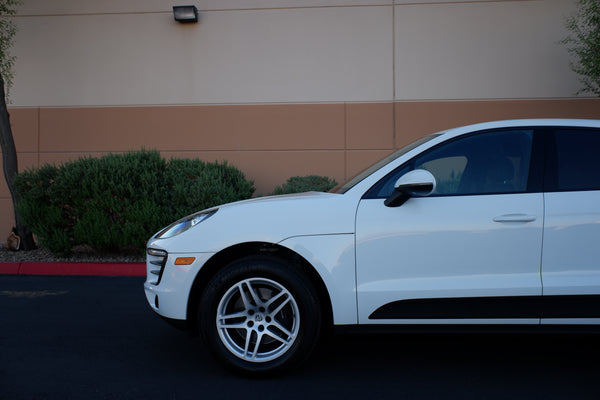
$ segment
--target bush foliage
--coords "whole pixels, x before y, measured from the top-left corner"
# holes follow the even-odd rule
[[[298,177],[291,177],[282,185],[275,188],[272,195],[277,195],[295,193],[299,193],[311,191],[316,191],[327,192],[336,186],[337,182],[333,179],[324,176],[310,175],[308,176]]]
[[[127,248],[143,249],[148,238],[159,229],[188,214],[220,204],[250,198],[254,191],[253,182],[246,180],[242,172],[226,163],[207,163],[200,160],[180,159],[164,160],[157,151],[142,150],[123,154],[113,154],[98,158],[87,157],[58,166],[46,165],[36,170],[28,170],[16,176],[15,185],[20,199],[17,208],[23,220],[37,236],[41,244],[57,255],[68,255],[75,245],[88,245],[100,251],[116,251]]]
[[[584,94],[589,93],[600,97],[600,0],[577,0],[578,10],[576,14],[571,16],[567,19],[566,24],[569,34],[562,42],[566,45],[569,52],[574,56],[574,60],[571,64],[571,69],[579,75],[579,79],[584,87],[576,94]]]

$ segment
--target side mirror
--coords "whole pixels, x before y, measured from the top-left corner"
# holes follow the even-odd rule
[[[422,197],[427,196],[434,192],[436,185],[435,177],[428,171],[422,169],[418,169],[409,172],[401,176],[396,182],[394,192],[385,200],[384,204],[389,207],[397,207],[403,204],[411,197]]]

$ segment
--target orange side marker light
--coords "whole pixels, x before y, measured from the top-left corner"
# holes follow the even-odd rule
[[[176,259],[174,264],[177,265],[190,265],[195,261],[195,257],[180,257]]]

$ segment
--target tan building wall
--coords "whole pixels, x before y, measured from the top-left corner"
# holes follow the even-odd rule
[[[460,0],[216,0],[192,1],[200,11],[199,24],[178,24],[173,19],[170,0],[25,0],[17,20],[19,29],[14,53],[17,57],[16,76],[12,99],[16,107],[214,104],[413,101],[417,100],[551,98],[571,97],[578,88],[575,75],[569,70],[569,54],[559,42],[565,35],[564,19],[573,9],[574,0],[498,0],[482,1]]]
[[[14,50],[17,60],[11,114],[21,169],[69,160],[82,156],[156,147],[166,157],[198,157],[208,161],[226,160],[242,169],[255,183],[258,194],[265,194],[293,175],[317,174],[331,176],[340,183],[368,165],[414,139],[445,128],[494,119],[542,117],[600,118],[600,100],[572,97],[578,88],[576,76],[569,70],[569,55],[558,42],[565,35],[563,18],[573,10],[574,0],[199,0],[180,4],[195,4],[201,13],[198,24],[182,25],[173,21],[171,0],[25,0],[16,19],[19,29]],[[3,182],[0,186],[0,242],[6,237],[13,223],[11,199]]]

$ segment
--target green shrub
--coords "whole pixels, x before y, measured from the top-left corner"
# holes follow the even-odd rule
[[[116,251],[127,248],[143,249],[149,236],[170,223],[190,213],[224,203],[250,198],[254,191],[253,183],[246,180],[242,172],[226,163],[207,163],[199,160],[179,159],[164,160],[157,151],[142,150],[123,154],[112,154],[99,158],[86,157],[60,166],[46,165],[36,170],[29,170],[17,175],[15,185],[20,199],[17,208],[24,222],[36,235],[41,244],[57,255],[68,255],[75,245],[88,245],[100,251]]]
[[[561,42],[567,46],[568,52],[574,57],[570,65],[572,70],[579,75],[579,80],[584,87],[576,93],[583,94],[590,93],[600,97],[600,1],[596,0],[578,0],[576,3],[578,7],[577,12],[566,20],[566,27],[570,34]]]
[[[297,177],[291,177],[282,185],[275,188],[272,195],[277,195],[293,193],[299,193],[313,191],[327,192],[336,186],[337,182],[333,179],[324,176],[310,175],[309,176]]]

